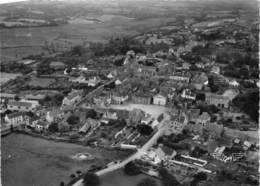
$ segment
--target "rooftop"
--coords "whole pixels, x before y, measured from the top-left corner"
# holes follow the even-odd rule
[[[29,107],[33,106],[31,105],[33,104],[29,102],[15,101],[10,101],[9,100],[8,105],[15,106]]]

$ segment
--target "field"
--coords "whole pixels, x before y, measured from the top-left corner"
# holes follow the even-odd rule
[[[29,86],[37,87],[41,87],[46,88],[51,85],[51,84],[55,82],[55,79],[47,78],[35,78],[31,79],[28,83]]]
[[[129,29],[124,26],[120,26],[122,22],[126,23],[132,21],[132,19],[124,18],[115,18],[110,16],[111,19],[105,20],[103,16],[101,23],[85,20],[87,19],[78,19],[72,20],[69,24],[52,27],[42,27],[20,28],[4,29],[0,30],[1,54],[1,61],[7,60],[11,60],[32,54],[39,54],[46,51],[42,48],[46,42],[52,43],[50,42],[68,41],[73,45],[82,44],[88,42],[104,42],[108,39],[113,36],[134,35],[138,33],[133,29]]]
[[[60,181],[64,181],[68,182],[71,174],[75,174],[76,170],[86,171],[92,164],[106,164],[118,158],[123,158],[121,153],[95,148],[95,149],[74,144],[49,141],[20,134],[11,134],[1,139],[1,156],[2,184],[5,186],[13,186],[18,184],[20,186],[55,186],[59,185]],[[70,157],[78,153],[85,153],[86,151],[96,158],[90,162],[79,162],[72,159]],[[107,157],[103,157],[105,153]]]
[[[27,56],[30,54],[36,54],[47,53],[47,51],[42,48],[46,42],[51,43],[69,43],[73,46],[90,42],[106,42],[109,38],[113,37],[126,36],[133,36],[152,28],[157,28],[161,26],[165,26],[167,22],[175,20],[174,18],[150,18],[142,20],[136,20],[136,19],[118,15],[108,14],[100,16],[99,14],[98,16],[74,18],[70,20],[68,24],[50,27],[42,27],[20,28],[4,29],[0,30],[1,54],[1,61],[8,61]],[[97,21],[92,21],[96,19]]]
[[[22,74],[7,73],[2,73],[1,71],[0,76],[0,85],[2,85],[8,81],[14,79],[20,75]]]

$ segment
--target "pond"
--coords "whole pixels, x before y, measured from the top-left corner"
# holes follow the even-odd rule
[[[5,137],[1,138],[1,151],[2,185],[7,186],[58,186],[61,181],[68,182],[71,174],[75,174],[76,170],[86,171],[92,164],[98,165],[107,164],[107,163],[119,158],[124,158],[125,154],[98,148],[94,148],[86,147],[74,144],[59,142],[55,142],[33,137],[26,135],[13,133]],[[72,160],[71,156],[72,156],[78,153],[84,153],[87,152],[92,155],[95,159],[90,161],[78,161]]]

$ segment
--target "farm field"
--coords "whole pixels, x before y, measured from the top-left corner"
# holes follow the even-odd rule
[[[43,47],[46,43],[69,43],[73,46],[81,44],[86,44],[89,42],[106,42],[109,38],[113,37],[126,36],[133,36],[146,31],[146,30],[162,26],[165,26],[167,22],[170,22],[176,20],[173,18],[152,18],[141,20],[136,20],[136,19],[118,15],[109,14],[99,15],[88,17],[72,18],[68,24],[50,27],[39,27],[23,28],[1,29],[0,31],[1,39],[0,37],[1,47],[0,49],[1,53],[1,61],[9,61],[22,58],[31,54],[37,54],[48,53]],[[98,21],[92,21],[96,19]]]
[[[8,81],[14,79],[20,75],[22,74],[16,73],[18,74],[14,73],[7,73],[1,72],[0,79],[0,85],[2,85]]]

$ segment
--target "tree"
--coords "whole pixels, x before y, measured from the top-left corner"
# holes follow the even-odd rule
[[[20,99],[20,97],[16,95],[14,98],[15,101],[19,101]]]
[[[58,132],[59,131],[58,124],[56,123],[51,123],[48,128],[48,131],[54,133],[54,132]]]
[[[78,170],[75,172],[79,175],[83,174],[82,173],[82,171]]]
[[[76,115],[71,115],[67,120],[67,121],[70,125],[74,125],[78,123],[79,121],[79,117],[75,116]]]
[[[83,180],[84,186],[96,186],[100,184],[100,180],[98,176],[94,173],[89,172],[87,173],[83,176]]]
[[[65,184],[62,180],[62,182],[60,182],[60,186],[65,186]]]
[[[89,109],[91,110],[88,110],[86,114],[86,118],[90,118],[95,119],[97,118],[97,112],[93,109]]]
[[[154,180],[147,178],[143,179],[136,185],[139,186],[157,186],[156,182]]]
[[[197,173],[197,174],[193,176],[196,180],[202,181],[207,179],[207,175],[205,173],[201,172]]]
[[[233,101],[234,105],[238,107],[252,118],[254,121],[258,121],[259,117],[258,109],[259,99],[259,91],[255,91],[247,94],[237,96]]]
[[[177,181],[175,177],[168,172],[167,169],[163,168],[160,168],[159,171],[159,173],[162,179],[163,186],[181,186],[181,184]]]
[[[196,94],[196,100],[206,101],[205,100],[205,94],[201,93],[197,93],[199,94]]]
[[[151,135],[151,134],[153,131],[152,127],[148,125],[144,124],[139,124],[141,125],[137,125],[137,129],[140,134],[147,136]]]
[[[70,178],[74,179],[76,177],[75,174],[71,174],[70,177]]]
[[[130,162],[126,164],[124,168],[124,172],[128,175],[130,176],[134,176],[140,174],[141,172],[138,166],[133,162]]]

